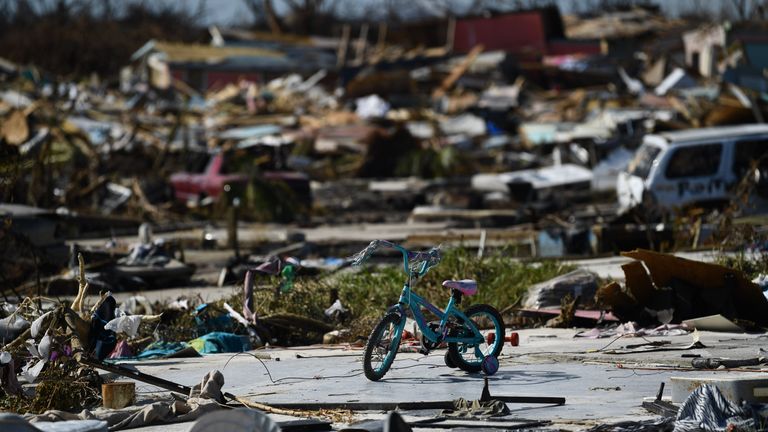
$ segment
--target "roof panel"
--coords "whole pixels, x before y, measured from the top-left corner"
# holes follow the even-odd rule
[[[757,124],[716,127],[684,130],[680,131],[666,132],[659,134],[670,143],[686,141],[715,140],[721,140],[729,137],[741,135],[742,136],[747,135],[768,134],[768,125]]]

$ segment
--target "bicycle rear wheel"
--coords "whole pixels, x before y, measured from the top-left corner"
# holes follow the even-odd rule
[[[400,325],[401,317],[396,313],[388,313],[374,328],[369,337],[364,351],[363,362],[363,367],[365,375],[370,381],[377,381],[383,377],[389,369],[397,353],[402,335],[402,328]]]
[[[487,356],[498,357],[503,347],[505,330],[503,319],[497,310],[490,305],[478,304],[465,309],[464,313],[472,322],[478,330],[489,329],[495,333],[494,341],[489,344],[486,339],[480,344],[448,343],[448,355],[457,367],[467,372],[478,372],[482,370],[483,359]],[[464,325],[458,329],[457,336],[462,337],[471,337],[475,334],[469,326]]]

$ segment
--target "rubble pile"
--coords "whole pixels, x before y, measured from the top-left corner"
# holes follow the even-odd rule
[[[327,43],[269,44],[260,36],[211,30],[212,45],[170,43],[152,40],[136,51],[116,83],[94,79],[78,82],[56,80],[35,68],[11,64],[3,69],[0,143],[4,158],[3,201],[51,209],[68,221],[69,238],[84,234],[89,217],[97,233],[135,228],[141,219],[163,224],[225,218],[233,206],[242,220],[333,224],[341,209],[345,221],[392,221],[408,213],[412,220],[426,219],[460,225],[508,226],[530,223],[553,239],[556,255],[614,252],[669,241],[694,241],[671,223],[691,209],[733,209],[735,217],[763,212],[763,166],[760,149],[739,149],[733,174],[720,172],[693,182],[685,172],[669,174],[663,189],[638,190],[638,178],[648,177],[651,158],[667,158],[649,143],[638,151],[647,134],[650,143],[685,139],[669,131],[764,122],[763,78],[750,79],[762,62],[748,35],[752,29],[669,20],[642,8],[590,18],[567,18],[561,24],[564,34],[545,34],[537,69],[516,59],[515,42],[466,49],[457,39],[452,47],[408,53],[422,65],[413,68],[393,46],[368,47],[333,64]],[[707,244],[720,220],[706,211],[692,217],[703,222],[695,246]],[[740,134],[753,141],[766,132],[756,128],[712,129],[720,141]],[[310,58],[300,67],[283,64],[290,49]],[[746,181],[742,202],[728,202],[741,180]],[[512,13],[486,20],[487,27],[518,17]],[[548,8],[532,11],[543,19],[561,19]],[[569,240],[575,234],[597,238],[589,244]],[[637,224],[643,235],[626,234],[626,223]],[[649,232],[643,224],[666,221],[659,231]],[[194,75],[201,60],[210,65]],[[599,45],[585,35],[601,36]],[[270,80],[252,71],[270,73]]]
[[[448,298],[442,280],[475,283],[468,305],[484,302],[498,309],[509,327],[558,333],[573,330],[575,344],[613,337],[609,345],[566,354],[587,362],[668,351],[685,351],[685,370],[762,367],[767,358],[729,359],[709,356],[699,332],[764,332],[768,325],[768,243],[766,233],[768,206],[768,30],[761,22],[705,22],[693,17],[670,19],[651,6],[618,8],[598,15],[564,16],[552,6],[436,19],[435,23],[385,23],[369,35],[369,24],[340,23],[336,37],[305,37],[210,27],[210,44],[146,40],[116,77],[60,78],[36,67],[0,60],[0,409],[27,416],[0,418],[0,425],[56,421],[91,422],[100,431],[195,420],[224,406],[243,405],[277,415],[352,420],[355,403],[273,406],[223,392],[224,374],[212,367],[195,389],[140,370],[157,362],[230,353],[251,355],[273,387],[336,376],[324,370],[310,377],[273,378],[265,361],[281,347],[324,345],[327,349],[359,353],[373,325],[397,299],[402,286],[400,254],[383,252],[370,267],[352,269],[350,256],[373,238],[391,238],[413,250],[444,244],[443,264],[424,278],[420,287],[428,298]],[[666,430],[688,427],[697,405],[716,404],[740,419],[752,411],[703,386],[679,408],[659,397],[642,405],[668,418],[640,424]],[[487,382],[482,400],[448,404],[440,418],[509,416],[505,403],[489,401]],[[408,317],[397,353],[425,353],[422,323]],[[232,418],[248,426],[301,427],[236,410]],[[134,380],[163,389],[137,403]],[[518,347],[518,331],[482,336]],[[400,431],[421,424],[390,415]],[[507,399],[561,405],[565,398]],[[597,425],[591,430],[619,430],[627,424]],[[692,342],[675,345],[659,338],[692,338]],[[221,422],[213,415],[197,423],[200,428]],[[621,338],[637,338],[638,343],[610,346]],[[331,423],[314,419],[312,425],[328,431]],[[434,349],[449,346],[440,338]]]

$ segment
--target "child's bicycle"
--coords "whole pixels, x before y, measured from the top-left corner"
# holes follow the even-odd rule
[[[376,381],[382,378],[390,368],[397,353],[406,322],[406,314],[408,308],[423,335],[421,353],[426,354],[446,342],[448,347],[445,357],[445,364],[469,372],[482,371],[491,376],[498,370],[498,357],[503,347],[505,327],[501,315],[494,307],[484,304],[472,305],[463,312],[457,308],[463,296],[471,296],[477,292],[477,283],[472,280],[445,280],[442,285],[451,290],[451,297],[444,312],[412,291],[412,285],[430,269],[440,262],[439,246],[424,252],[412,252],[396,244],[383,240],[375,240],[352,258],[352,265],[359,265],[372,255],[376,249],[383,246],[398,250],[403,256],[403,266],[407,278],[397,304],[391,307],[371,332],[364,351],[363,364],[365,376],[370,380]],[[421,310],[423,306],[440,320],[427,323]],[[480,330],[490,330],[486,337]]]

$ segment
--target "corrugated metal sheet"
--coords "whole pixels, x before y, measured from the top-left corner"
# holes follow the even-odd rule
[[[487,18],[462,19],[457,21],[455,33],[454,50],[465,53],[478,44],[483,44],[486,50],[500,50],[514,52],[527,50],[546,51],[547,43],[547,38],[542,17],[539,11],[532,11],[519,13]]]

